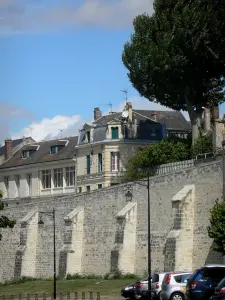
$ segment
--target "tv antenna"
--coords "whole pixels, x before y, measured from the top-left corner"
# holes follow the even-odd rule
[[[60,132],[60,138],[62,138],[62,132],[63,130],[62,129],[58,129]]]
[[[101,104],[98,106],[109,106],[110,108],[110,113],[112,113],[112,105],[111,101],[107,104]]]
[[[32,134],[33,128],[31,127],[29,127],[31,136],[32,138]]]
[[[125,90],[121,90],[121,93],[122,91],[125,95],[125,98],[126,104],[128,100],[127,96],[128,92],[125,88]]]

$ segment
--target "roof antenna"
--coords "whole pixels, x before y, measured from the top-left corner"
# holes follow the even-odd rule
[[[31,134],[31,138],[32,136],[32,131],[33,131],[32,127],[29,127]]]
[[[127,97],[128,92],[125,88],[125,90],[121,90],[121,93],[122,91],[125,95],[125,99],[127,105],[128,98]]]
[[[61,139],[62,137],[62,131],[64,130],[60,129],[57,129],[61,132],[60,137]]]
[[[112,115],[112,105],[111,101],[107,104],[99,104],[99,106],[109,106],[110,108],[110,112]]]

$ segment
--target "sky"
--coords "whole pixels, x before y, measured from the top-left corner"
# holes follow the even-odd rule
[[[144,13],[153,14],[153,0],[14,0],[0,0],[0,113],[0,144],[7,138],[20,138],[24,136],[31,136],[37,141],[58,137],[63,136],[75,136],[84,123],[92,121],[94,107],[98,107],[106,114],[109,110],[109,103],[111,103],[113,111],[123,110],[125,96],[121,90],[127,89],[128,93],[128,98],[132,103],[134,108],[161,110],[166,110],[167,108],[155,103],[150,103],[147,99],[141,98],[136,90],[134,90],[127,76],[127,72],[122,62],[121,56],[125,42],[129,40],[132,30],[132,21],[136,15]]]

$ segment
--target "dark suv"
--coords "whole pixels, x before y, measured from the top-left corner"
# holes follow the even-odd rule
[[[225,300],[225,278],[223,278],[219,283],[215,289],[215,293],[213,295],[210,299],[211,300]]]
[[[186,296],[187,300],[207,300],[214,294],[215,288],[218,284],[225,276],[225,265],[208,265],[196,270],[190,277],[187,284]]]

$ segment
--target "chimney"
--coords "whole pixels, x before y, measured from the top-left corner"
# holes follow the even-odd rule
[[[132,103],[131,102],[127,102],[125,106],[125,110],[129,111],[128,112],[128,116],[129,122],[131,122],[132,124],[133,120],[133,114]]]
[[[102,115],[102,114],[101,110],[97,107],[95,108],[94,109],[94,121],[98,120]]]
[[[5,139],[5,161],[9,159],[12,155],[12,141],[11,139],[7,139],[6,141]]]
[[[151,114],[152,119],[156,122],[157,122],[157,114],[154,110]]]

